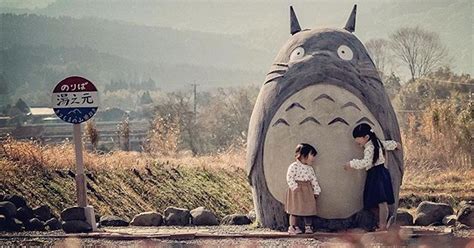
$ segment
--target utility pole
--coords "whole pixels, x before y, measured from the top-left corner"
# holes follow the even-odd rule
[[[190,85],[194,86],[193,87],[193,92],[194,108],[194,119],[196,122],[197,112],[197,88],[198,84],[194,83]]]

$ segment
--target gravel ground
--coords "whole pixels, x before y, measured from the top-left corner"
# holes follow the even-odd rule
[[[405,235],[407,229],[383,233],[364,233],[350,232],[342,234],[318,234],[313,237],[303,236],[294,236],[290,238],[233,238],[229,237],[205,238],[200,237],[178,240],[166,238],[162,239],[148,238],[128,240],[131,236],[103,238],[93,238],[61,237],[65,235],[63,231],[44,232],[0,233],[0,247],[9,246],[30,246],[53,247],[171,247],[296,247],[352,247],[356,246],[367,247],[403,246],[408,247],[417,247],[421,246],[432,247],[474,247],[474,230],[461,230],[452,234],[442,235],[433,232],[432,235],[421,236]],[[269,229],[257,228],[250,226],[213,226],[211,227],[125,227],[103,228],[106,234],[115,233],[144,235],[149,234],[176,234],[197,232],[218,235],[251,234],[283,234]],[[437,231],[441,231],[443,227],[439,227]],[[420,229],[419,234],[424,231]]]

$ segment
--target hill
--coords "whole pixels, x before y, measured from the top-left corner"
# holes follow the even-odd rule
[[[50,96],[53,86],[68,75],[81,75],[93,81],[100,90],[112,81],[125,81],[132,84],[151,78],[157,83],[157,87],[163,90],[174,90],[186,87],[193,82],[198,82],[204,87],[221,87],[245,84],[251,82],[256,78],[261,77],[259,73],[251,72],[235,69],[226,69],[185,64],[158,64],[138,62],[115,55],[101,52],[92,48],[76,46],[72,47],[53,47],[49,45],[13,45],[0,51],[0,83],[4,86],[1,93],[13,102],[22,97],[28,100],[28,104],[39,105],[48,105],[50,101]]]

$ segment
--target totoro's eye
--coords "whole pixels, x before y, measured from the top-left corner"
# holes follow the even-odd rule
[[[349,47],[345,45],[342,45],[338,48],[337,53],[338,55],[341,59],[349,61],[350,60],[352,60],[353,56],[353,52]]]
[[[290,62],[292,62],[300,59],[305,55],[305,51],[303,47],[299,47],[295,48],[292,52],[290,56]]]

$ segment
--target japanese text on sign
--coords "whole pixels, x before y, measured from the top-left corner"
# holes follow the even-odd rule
[[[56,101],[53,102],[54,108],[64,108],[81,107],[95,107],[98,105],[94,102],[97,98],[97,93],[95,92],[63,92],[59,93],[54,93],[54,100]]]
[[[60,89],[62,92],[75,91],[85,90],[86,88],[86,84],[87,86],[89,82],[85,82],[83,83],[79,83],[67,85],[66,84],[62,85],[61,85]]]

